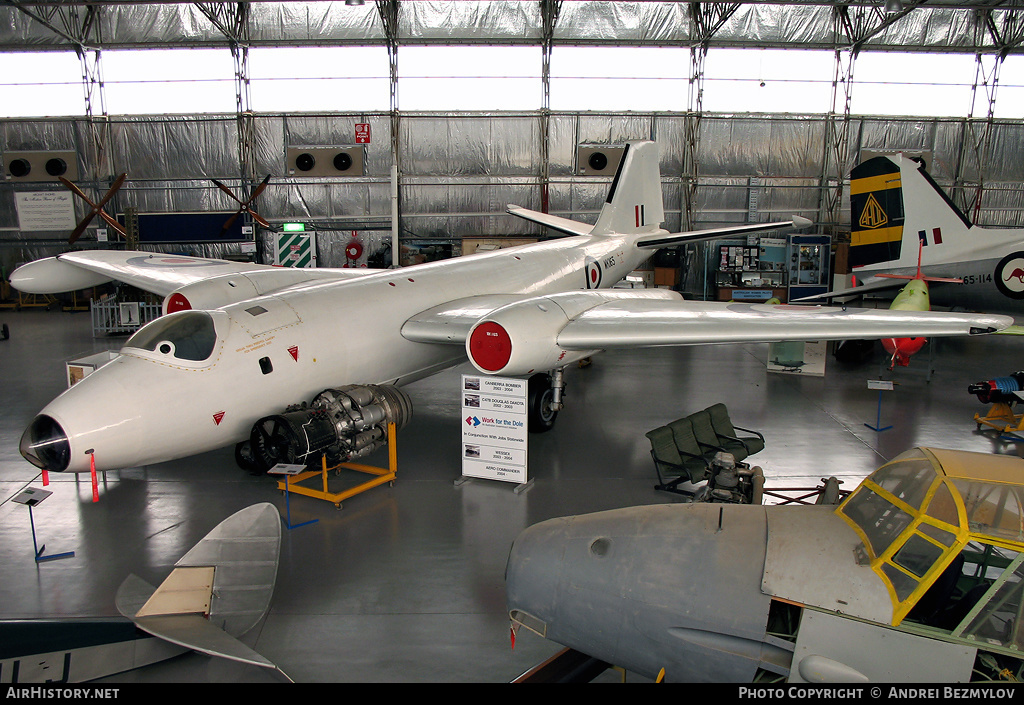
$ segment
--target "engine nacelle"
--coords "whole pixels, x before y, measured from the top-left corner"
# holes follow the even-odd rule
[[[466,347],[468,358],[479,371],[486,374],[523,375],[559,367],[595,354],[599,350],[568,350],[558,345],[557,336],[570,320],[570,315],[554,296],[534,298],[514,303],[497,309],[474,325],[467,336]],[[597,302],[590,300],[591,307]]]
[[[233,273],[213,277],[182,286],[166,297],[163,303],[163,314],[184,310],[208,310],[250,299],[261,294],[250,279],[241,273]]]
[[[661,299],[678,298],[679,294],[666,290],[653,289],[649,290],[609,290],[565,293],[531,298],[497,308],[474,324],[466,338],[466,350],[471,363],[484,374],[524,375],[554,369],[596,354],[601,349],[570,349],[558,345],[558,336],[568,323],[581,313],[617,299],[634,299],[642,298]]]
[[[265,417],[256,422],[251,433],[249,449],[250,460],[256,468],[265,471],[280,463],[309,465],[319,461],[321,455],[328,455],[333,463],[342,462],[369,454],[388,443],[388,423],[393,423],[397,431],[412,418],[412,404],[407,394],[397,387],[380,385],[350,385],[336,389],[328,389],[318,394],[308,406],[291,407],[281,414]]]
[[[286,287],[332,277],[328,271],[303,268],[268,267],[264,269],[220,275],[182,286],[166,297],[163,303],[163,314],[182,310],[210,310],[253,298]]]

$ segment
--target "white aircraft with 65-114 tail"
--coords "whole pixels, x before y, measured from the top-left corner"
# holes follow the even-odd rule
[[[890,295],[904,285],[891,275],[915,276],[915,272],[929,278],[935,285],[930,288],[931,305],[1019,315],[1024,312],[1024,229],[984,227],[972,224],[929,175],[921,161],[901,154],[873,157],[851,170],[851,242],[849,260],[857,286],[804,298],[801,302],[819,302],[836,298],[871,294]]]
[[[240,462],[265,470],[279,462],[303,463],[326,454],[342,459],[363,455],[386,443],[389,422],[400,428],[411,416],[411,402],[401,386],[468,360],[483,374],[530,377],[530,424],[536,431],[550,428],[562,403],[563,367],[608,348],[776,341],[959,335],[994,332],[1013,323],[1003,316],[907,311],[689,301],[674,291],[610,289],[660,248],[689,241],[808,225],[801,219],[672,234],[659,227],[664,218],[657,146],[652,142],[630,142],[597,221],[593,226],[516,207],[509,211],[563,232],[569,237],[393,270],[299,270],[206,259],[121,251],[75,252],[26,264],[11,275],[12,286],[26,293],[58,293],[120,280],[163,296],[165,315],[138,330],[125,344],[120,355],[57,397],[30,423],[21,440],[21,452],[33,465],[53,471],[103,470],[161,462],[235,444]]]

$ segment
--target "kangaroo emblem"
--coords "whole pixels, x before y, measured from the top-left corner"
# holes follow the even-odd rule
[[[1024,269],[1017,267],[1002,281],[1007,281],[1012,278],[1016,278],[1023,286],[1024,284]]]

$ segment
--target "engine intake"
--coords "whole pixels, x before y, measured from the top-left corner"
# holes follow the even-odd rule
[[[407,394],[397,387],[381,385],[349,385],[335,389],[326,389],[316,396],[310,404],[290,407],[281,414],[264,417],[254,424],[250,437],[249,457],[256,469],[265,472],[278,463],[314,465],[326,454],[332,465],[369,454],[388,443],[388,423],[394,423],[396,430],[401,428],[412,418],[412,404]]]

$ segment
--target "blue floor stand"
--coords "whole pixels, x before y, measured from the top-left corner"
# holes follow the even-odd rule
[[[876,419],[876,425],[872,426],[867,423],[863,424],[870,429],[877,432],[882,432],[891,429],[892,425],[884,427],[880,427],[880,416],[882,397],[882,391],[879,391],[878,400],[878,409]]]
[[[287,520],[286,518],[285,524],[286,528],[290,530],[315,523],[319,520],[315,519],[298,524],[292,525],[290,517],[290,493],[288,489],[289,485],[288,481],[288,477],[286,474],[285,479],[286,512]]]
[[[32,534],[35,560],[37,563],[65,558],[72,557],[75,555],[73,551],[47,556],[43,556],[45,549],[45,544],[40,547],[37,543],[32,510],[32,506],[28,504]]]

